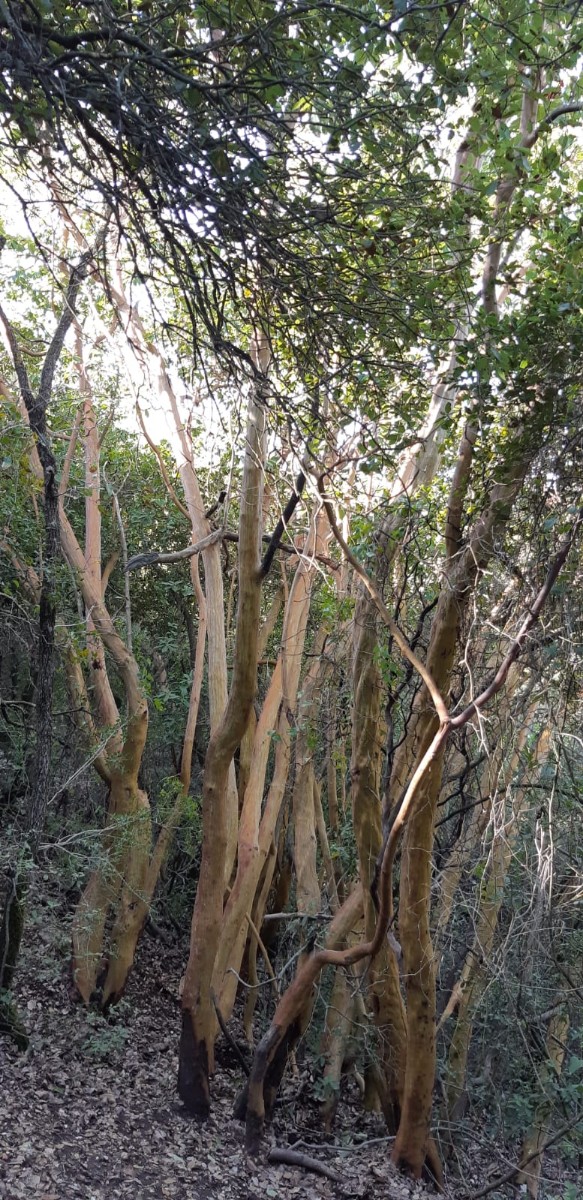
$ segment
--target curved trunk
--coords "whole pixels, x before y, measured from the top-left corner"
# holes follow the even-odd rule
[[[64,511],[64,491],[60,494],[61,542],[63,551],[77,578],[85,604],[87,633],[97,727],[107,731],[105,754],[110,776],[108,822],[103,839],[99,859],[79,901],[73,921],[73,975],[78,991],[87,1004],[97,992],[103,1005],[122,994],[133,959],[133,947],[115,937],[107,954],[104,945],[104,932],[111,907],[125,927],[131,922],[132,908],[140,903],[149,860],[151,841],[149,801],[137,782],[147,734],[148,710],[134,655],[118,633],[103,600],[100,493],[99,440],[90,382],[86,371],[81,327],[76,323],[76,361],[84,420],[85,492],[85,548],[83,552]],[[110,652],[122,677],[128,706],[127,733],[122,735],[120,715],[111,687],[105,660],[105,646]]]
[[[182,748],[179,782],[180,787],[172,809],[159,832],[151,855],[151,822],[146,819],[147,799],[143,806],[142,817],[138,830],[138,838],[132,847],[132,855],[126,866],[110,941],[111,945],[108,969],[102,992],[102,1006],[115,1003],[123,993],[133,963],[138,941],[149,911],[160,874],[182,814],[191,779],[192,757],[203,681],[206,633],[206,605],[198,574],[198,560],[191,559],[191,575],[199,606],[199,624],[187,719]]]
[[[116,1001],[122,995],[133,960],[133,953],[129,956],[120,937],[112,937],[104,960],[104,931],[109,912],[113,908],[116,913],[116,926],[121,927],[121,922],[130,923],[133,907],[141,902],[151,846],[151,824],[149,803],[146,794],[138,787],[136,774],[112,771],[107,827],[103,836],[101,860],[86,886],[75,911],[72,930],[74,982],[85,1003],[91,1002],[97,995],[102,1006]]]
[[[326,951],[309,955],[300,963],[294,980],[280,1000],[270,1026],[257,1048],[240,1112],[246,1112],[246,1147],[251,1154],[258,1154],[266,1114],[271,1114],[287,1057],[301,1033],[302,1016],[311,1009],[313,986],[325,963]],[[362,918],[362,890],[359,884],[334,918],[327,931],[326,946],[328,952],[332,952],[342,945]]]

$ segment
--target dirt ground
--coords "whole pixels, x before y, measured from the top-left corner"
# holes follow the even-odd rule
[[[144,935],[127,995],[109,1021],[87,1011],[73,999],[67,969],[67,936],[63,928],[52,941],[55,923],[48,912],[29,933],[18,978],[17,998],[30,1035],[30,1047],[23,1055],[5,1041],[0,1041],[0,1196],[5,1200],[256,1200],[354,1198],[358,1200],[425,1200],[435,1194],[395,1173],[389,1162],[390,1144],[381,1119],[363,1112],[353,1085],[346,1085],[333,1135],[324,1135],[306,1068],[287,1080],[260,1161],[249,1160],[243,1147],[243,1127],[232,1118],[233,1102],[244,1076],[231,1048],[220,1038],[211,1117],[203,1126],[186,1117],[176,1093],[179,1022],[178,985],[184,962],[184,948],[167,946]],[[296,1148],[334,1169],[337,1182],[296,1167],[268,1164],[267,1155],[272,1146]],[[468,1196],[484,1183],[484,1173],[478,1163],[463,1181],[452,1179],[445,1192],[448,1197]]]

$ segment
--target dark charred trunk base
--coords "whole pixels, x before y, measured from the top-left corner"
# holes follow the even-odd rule
[[[26,888],[21,874],[14,868],[9,875],[9,884],[4,906],[2,921],[0,928],[0,991],[10,991],[19,955],[23,932],[24,922],[24,899]]]
[[[233,1112],[234,1119],[244,1123],[246,1119],[248,1098],[248,1083],[247,1081],[236,1097]]]
[[[11,1039],[20,1051],[25,1051],[29,1046],[29,1036],[19,1016],[15,1005],[9,993],[0,993],[0,1036],[5,1036]]]
[[[301,1021],[295,1020],[282,1037],[277,1026],[271,1029],[259,1044],[254,1058],[248,1083],[237,1099],[235,1107],[235,1117],[246,1120],[245,1144],[249,1154],[256,1157],[259,1153],[265,1122],[272,1118],[281,1081],[290,1055],[301,1035]]]
[[[206,1120],[210,1113],[210,1092],[207,1048],[204,1040],[196,1041],[191,1015],[187,1009],[182,1011],[182,1026],[179,1050],[178,1092],[187,1112],[199,1120]]]
[[[24,898],[26,889],[24,878],[14,869],[10,874],[8,891],[6,895],[0,931],[0,1034],[10,1037],[20,1050],[26,1050],[29,1042],[28,1036],[10,993],[14,974],[18,961],[24,926]]]

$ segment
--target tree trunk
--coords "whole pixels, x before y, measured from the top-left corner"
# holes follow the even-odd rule
[[[344,971],[339,967],[334,974],[334,982],[326,1015],[325,1027],[320,1044],[320,1054],[325,1060],[322,1079],[322,1086],[324,1093],[321,1108],[325,1131],[330,1133],[338,1104],[342,1070],[346,1049],[346,1042],[352,1031],[354,1008],[353,995]]]
[[[354,620],[352,746],[351,770],[353,823],[365,909],[365,938],[370,941],[374,934],[377,916],[371,892],[382,847],[380,787],[380,751],[381,681],[376,659],[378,641],[376,611],[372,611],[365,589],[360,586]],[[380,1041],[380,1056],[391,1108],[389,1134],[396,1134],[401,1108],[406,1058],[406,1025],[396,957],[385,944],[370,967],[368,989]]]
[[[180,1042],[178,1088],[186,1108],[196,1116],[206,1117],[210,1109],[209,1074],[213,1071],[216,1021],[212,1000],[212,976],[221,927],[226,859],[228,854],[229,824],[229,777],[235,752],[246,729],[257,685],[257,649],[261,588],[259,548],[260,543],[265,443],[265,415],[261,389],[250,397],[239,527],[239,598],[232,684],[224,716],[211,738],[206,756],[203,786],[203,840],[201,868],[192,922],[190,951],[182,999],[182,1033]],[[260,344],[257,351],[258,366],[265,374],[269,360],[267,344]]]
[[[295,753],[295,773],[292,802],[294,837],[294,853],[296,880],[296,900],[298,912],[312,914],[320,911],[321,897],[317,868],[317,843],[314,792],[315,779],[312,758],[313,726],[321,697],[321,688],[329,669],[328,661],[322,657],[328,631],[323,627],[315,638],[313,650],[314,657],[304,679],[301,695],[298,705]]]
[[[302,1015],[311,1010],[312,990],[326,960],[326,955],[342,945],[362,917],[362,890],[359,884],[334,918],[327,931],[326,950],[309,955],[300,963],[295,979],[280,1000],[270,1026],[256,1050],[241,1112],[246,1111],[246,1147],[251,1154],[258,1154],[266,1115],[271,1114],[287,1058],[301,1032]]]
[[[236,975],[225,975],[229,967],[239,973],[246,939],[245,914],[251,911],[265,862],[274,838],[284,796],[291,755],[291,726],[296,705],[314,573],[311,553],[321,551],[324,523],[321,514],[313,523],[304,554],[296,571],[286,607],[282,637],[282,647],[257,725],[252,767],[240,817],[237,871],[226,906],[214,971],[214,987],[225,1020],[231,1014],[236,994]],[[264,805],[262,804],[266,767],[274,727],[277,735],[273,775]]]
[[[544,1096],[544,1090],[547,1086],[552,1091],[560,1079],[566,1052],[570,1021],[568,1011],[560,1007],[550,1019],[547,1031],[546,1041],[547,1059],[538,1073],[538,1078],[543,1097],[537,1106],[533,1122],[523,1141],[521,1156],[521,1166],[514,1181],[519,1188],[525,1186],[530,1200],[537,1200],[539,1190],[542,1167],[542,1148],[546,1140],[553,1106],[553,1096]]]
[[[47,413],[52,394],[55,371],[62,352],[66,335],[74,318],[81,284],[89,264],[86,256],[71,272],[62,311],[42,366],[38,393],[33,394],[19,344],[9,320],[0,308],[0,315],[20,389],[20,407],[28,421],[34,440],[33,458],[37,476],[42,475],[44,529],[43,564],[39,598],[37,670],[35,712],[36,735],[31,788],[24,819],[24,846],[10,878],[1,925],[0,944],[0,993],[9,991],[19,955],[24,923],[24,900],[28,889],[30,866],[35,861],[46,816],[50,785],[53,718],[52,714],[55,666],[56,572],[59,559],[60,539],[58,474],[47,421]],[[19,1046],[24,1047],[27,1039],[9,996],[0,1003],[0,1022],[15,1038]]]
[[[198,574],[198,562],[193,558],[191,562],[191,574],[199,605],[199,618],[194,667],[189,700],[189,707],[180,760],[179,788],[172,809],[159,833],[151,856],[151,823],[149,819],[149,806],[144,793],[139,793],[141,807],[135,829],[135,839],[123,875],[123,882],[111,935],[111,947],[108,970],[102,992],[102,1005],[106,1006],[116,1002],[123,993],[134,958],[138,941],[149,911],[160,874],[182,814],[191,779],[192,756],[203,681],[206,633],[206,605]]]

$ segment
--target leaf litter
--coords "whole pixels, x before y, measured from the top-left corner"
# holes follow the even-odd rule
[[[178,985],[184,967],[185,947],[161,945],[144,935],[124,1000],[107,1019],[84,1008],[73,996],[62,930],[49,948],[31,924],[14,992],[30,1033],[30,1047],[23,1055],[5,1040],[0,1041],[0,1197],[4,1200],[188,1200],[350,1200],[426,1200],[435,1193],[397,1173],[389,1162],[390,1143],[381,1118],[363,1111],[358,1095],[346,1085],[333,1134],[325,1135],[315,1100],[306,1094],[306,1071],[287,1079],[260,1160],[249,1159],[244,1148],[244,1127],[232,1117],[233,1103],[245,1079],[231,1047],[220,1037],[217,1047],[217,1069],[212,1085],[212,1114],[202,1125],[186,1115],[176,1093],[180,1017]],[[268,1163],[268,1153],[275,1147],[296,1148],[325,1164],[340,1182],[285,1164]],[[454,1187],[446,1195],[461,1195]]]

